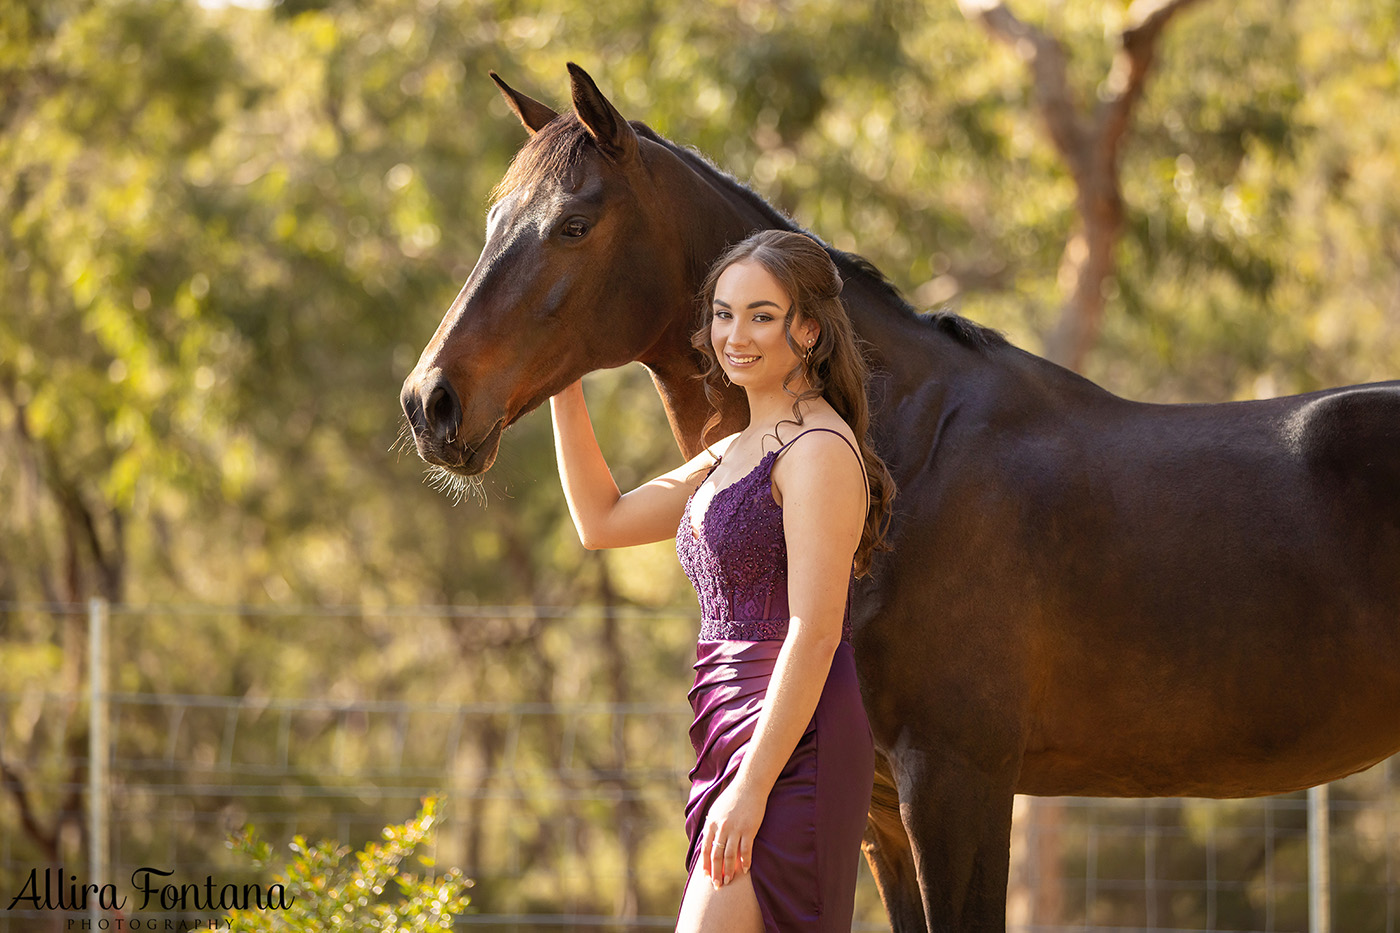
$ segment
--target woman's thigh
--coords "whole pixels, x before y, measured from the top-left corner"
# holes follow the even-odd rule
[[[717,890],[698,864],[687,882],[677,924],[677,933],[763,933],[763,921],[750,875],[745,871]]]

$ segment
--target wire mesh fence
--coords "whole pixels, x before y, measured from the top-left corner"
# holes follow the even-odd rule
[[[1027,931],[1191,930],[1246,931],[1309,931],[1308,799],[1305,793],[1242,800],[1210,800],[1187,798],[1118,800],[1063,798],[1022,801],[1027,878],[1022,879],[1027,902],[1040,900],[1039,918],[1034,904],[1022,906],[1018,928]],[[1400,772],[1393,759],[1329,786],[1330,929],[1342,933],[1393,933],[1400,928]]]
[[[422,796],[441,796],[445,819],[431,854],[439,866],[459,866],[473,880],[472,911],[459,926],[519,931],[670,929],[684,883],[682,814],[692,753],[685,696],[693,633],[689,617],[653,613],[539,609],[285,610],[117,607],[112,612],[104,696],[103,785],[93,794],[88,747],[93,711],[88,679],[71,662],[74,621],[86,621],[85,607],[4,608],[7,643],[35,658],[33,672],[0,691],[0,757],[5,785],[0,814],[0,923],[0,932],[63,929],[77,916],[132,921],[217,924],[217,912],[195,910],[91,914],[16,898],[30,884],[42,894],[45,868],[87,883],[99,877],[130,890],[134,871],[151,866],[191,882],[245,883],[259,876],[226,839],[246,824],[280,847],[296,834],[357,847],[415,811]],[[1016,931],[1302,931],[1308,929],[1307,808],[1303,794],[1250,801],[1018,799],[1009,918]],[[1400,771],[1391,760],[1331,786],[1331,915],[1337,933],[1400,933]],[[873,881],[862,868],[856,930],[888,929]],[[105,815],[105,865],[95,873],[89,863],[95,811]]]

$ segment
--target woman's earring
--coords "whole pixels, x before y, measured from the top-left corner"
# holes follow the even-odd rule
[[[731,381],[728,376],[726,372],[721,368],[721,376],[723,381],[726,386],[732,385]]]

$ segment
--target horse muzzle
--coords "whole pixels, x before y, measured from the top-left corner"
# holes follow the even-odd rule
[[[417,452],[424,461],[461,475],[474,475],[487,471],[494,461],[506,420],[504,416],[497,418],[484,431],[474,432],[466,422],[462,400],[442,369],[433,369],[417,380],[410,374],[401,392],[401,404],[413,437]]]

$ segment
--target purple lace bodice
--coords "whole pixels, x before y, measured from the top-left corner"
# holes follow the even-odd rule
[[[787,553],[781,506],[774,501],[771,489],[771,467],[785,446],[764,454],[758,465],[742,478],[716,492],[703,519],[702,534],[697,538],[693,529],[691,511],[694,492],[687,501],[676,536],[678,557],[698,596],[701,612],[700,640],[781,640],[786,638],[790,616],[787,583]],[[851,641],[850,604],[854,581],[853,574],[848,588],[841,640]]]

